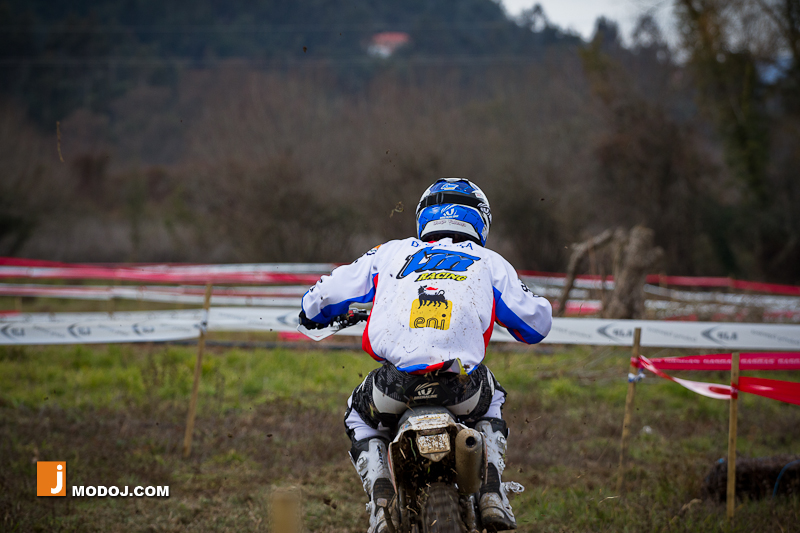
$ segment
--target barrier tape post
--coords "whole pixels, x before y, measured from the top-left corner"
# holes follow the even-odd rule
[[[630,368],[622,432],[620,456],[616,490],[618,494],[622,493],[624,486],[625,460],[630,434],[630,428],[632,420],[634,403],[636,378],[631,378],[630,376],[636,376],[639,371],[638,365],[633,362],[638,361],[641,337],[641,328],[637,327],[634,332],[634,336],[632,350],[632,359]]]
[[[22,297],[16,297],[15,300],[15,308],[16,312],[21,314],[22,312]]]
[[[729,431],[728,448],[727,496],[727,519],[732,524],[734,519],[735,503],[736,457],[738,405],[739,365],[740,353],[733,353],[731,357],[731,388]]]
[[[183,447],[183,456],[188,457],[191,453],[193,430],[195,420],[197,399],[202,367],[202,360],[205,344],[211,296],[212,292],[212,285],[209,281],[206,286],[203,310],[203,314],[198,341],[198,350],[195,368],[193,385],[187,418],[186,430]]]

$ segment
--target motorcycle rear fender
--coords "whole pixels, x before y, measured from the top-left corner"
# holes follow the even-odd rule
[[[389,466],[393,483],[396,483],[395,467],[400,447],[399,443],[411,433],[427,435],[444,432],[451,433],[450,428],[454,428],[453,434],[466,427],[462,424],[457,423],[453,415],[448,409],[438,406],[418,406],[409,409],[401,416],[396,434],[389,447]]]

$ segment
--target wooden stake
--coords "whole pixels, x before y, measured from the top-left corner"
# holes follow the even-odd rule
[[[18,313],[22,313],[23,306],[22,305],[22,298],[18,296],[18,297],[15,298],[15,309]]]
[[[737,430],[738,406],[739,358],[740,360],[740,353],[733,353],[731,359],[731,379],[732,393],[730,403],[729,436],[728,443],[728,462],[727,485],[727,519],[732,524],[734,519],[735,503],[736,459]]]
[[[629,380],[628,390],[627,392],[623,424],[622,438],[616,490],[618,494],[622,494],[624,487],[625,461],[630,435],[630,429],[633,413],[635,393],[635,380]],[[634,360],[638,360],[639,354],[641,334],[641,328],[636,327],[634,333],[634,337],[631,356]],[[635,375],[639,373],[639,368],[632,363],[630,367],[629,373]]]
[[[183,453],[184,457],[188,457],[191,452],[193,431],[195,419],[197,399],[202,367],[202,360],[204,349],[212,289],[212,285],[209,281],[206,285],[203,314],[198,342],[198,351],[194,375],[194,380],[187,418],[187,422],[183,448]]]

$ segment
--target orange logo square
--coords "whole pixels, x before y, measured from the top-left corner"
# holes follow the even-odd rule
[[[66,461],[37,461],[37,496],[66,496]]]

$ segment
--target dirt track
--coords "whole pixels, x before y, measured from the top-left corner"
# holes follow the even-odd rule
[[[190,375],[191,351],[150,355],[140,350],[115,355],[98,348],[87,351],[26,352],[26,357],[0,357],[0,367],[14,382],[5,381],[0,402],[0,529],[24,531],[266,531],[270,487],[298,484],[304,493],[305,525],[312,531],[364,531],[363,492],[349,462],[340,411],[349,388],[370,363],[358,354],[305,354],[301,352],[219,352],[211,355],[215,365],[206,375],[192,458],[181,458],[185,411],[184,374]],[[714,462],[725,453],[727,405],[687,394],[670,384],[652,381],[640,387],[627,495],[623,500],[613,493],[624,385],[617,377],[620,359],[610,353],[585,351],[551,355],[527,353],[494,355],[489,362],[511,394],[506,414],[511,430],[507,478],[521,482],[528,489],[514,501],[523,531],[716,531],[724,517],[724,506],[710,500],[685,506],[700,495],[703,480]],[[744,402],[740,422],[740,448],[746,456],[791,451],[800,439],[800,409],[752,397]],[[35,460],[67,460],[69,485],[170,485],[170,498],[36,498],[35,493]],[[745,502],[738,511],[738,530],[800,530],[800,499],[797,495],[772,501]],[[128,392],[111,400],[94,399],[85,380],[73,390],[86,391],[89,397],[75,396],[69,382],[90,368],[103,369],[97,376],[112,376],[123,363],[142,385],[128,384]],[[256,391],[255,383],[270,383],[257,373],[260,362],[276,380],[287,367],[311,388],[275,397]],[[34,403],[30,388],[46,379],[49,374],[53,391]],[[100,382],[95,389],[101,394],[107,387]]]

